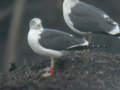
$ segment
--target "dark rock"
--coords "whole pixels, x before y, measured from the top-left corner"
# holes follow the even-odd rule
[[[74,54],[60,58],[56,60],[56,65],[55,74],[52,76],[47,78],[43,78],[42,75],[44,73],[42,69],[48,66],[49,62],[35,63],[31,65],[26,65],[19,67],[15,70],[7,73],[0,74],[0,90],[119,90],[120,88],[120,56],[115,54],[100,52],[93,52],[87,53],[83,55],[84,54]]]

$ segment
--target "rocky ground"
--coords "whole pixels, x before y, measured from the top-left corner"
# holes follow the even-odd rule
[[[55,73],[53,76],[46,78],[42,77],[43,72],[44,74],[43,68],[47,67],[49,65],[49,61],[47,64],[47,60],[43,60],[45,61],[39,63],[35,63],[18,67],[14,70],[10,72],[6,73],[1,73],[0,76],[0,90],[120,90],[120,55],[111,54],[111,53],[98,52],[92,51],[94,52],[87,53],[83,55],[84,54],[73,54],[56,60],[56,66]]]

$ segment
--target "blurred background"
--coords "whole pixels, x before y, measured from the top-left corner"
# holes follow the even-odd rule
[[[62,12],[62,4],[63,0],[0,0],[0,72],[7,71],[11,62],[14,63],[14,61],[17,65],[18,66],[22,65],[26,63],[31,63],[36,62],[42,60],[43,60],[47,57],[40,56],[35,54],[30,48],[27,43],[27,33],[29,29],[29,22],[33,17],[37,17],[41,18],[43,22],[43,26],[49,28],[53,28],[62,30],[69,33],[76,34],[70,31],[63,19]],[[91,4],[92,4],[99,8],[104,10],[109,16],[119,23],[120,23],[120,0],[80,0]],[[98,36],[94,35],[92,37],[93,42],[97,44],[102,44],[107,45],[110,47],[106,49],[97,49],[97,51],[101,51],[100,50],[107,52],[114,53],[120,53],[120,39],[115,38],[111,36],[97,35]]]

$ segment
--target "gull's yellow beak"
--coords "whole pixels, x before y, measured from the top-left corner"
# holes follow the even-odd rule
[[[37,24],[38,27],[40,27],[40,24]]]

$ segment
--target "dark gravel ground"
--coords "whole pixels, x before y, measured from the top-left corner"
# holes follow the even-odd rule
[[[83,55],[84,54],[73,54],[56,60],[56,67],[55,74],[52,76],[47,78],[43,78],[42,75],[44,73],[43,68],[45,68],[49,64],[48,60],[45,60],[39,63],[35,63],[27,65],[24,65],[19,67],[15,70],[8,73],[0,74],[0,90],[120,90],[120,55],[111,54],[111,53],[100,52],[96,52],[92,51]]]

